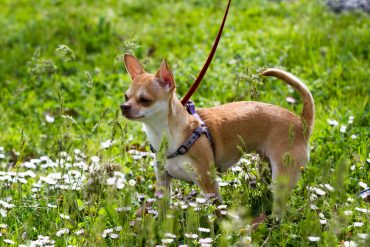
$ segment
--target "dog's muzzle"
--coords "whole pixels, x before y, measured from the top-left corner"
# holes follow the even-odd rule
[[[127,103],[123,104],[120,106],[122,114],[125,115],[126,115],[130,112],[131,108],[131,105]]]

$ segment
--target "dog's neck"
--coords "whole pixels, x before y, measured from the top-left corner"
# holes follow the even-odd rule
[[[176,96],[172,96],[168,102],[168,106],[162,110],[146,121],[144,123],[144,130],[150,142],[154,149],[158,151],[160,147],[163,140],[166,139],[168,143],[168,153],[174,152],[180,145],[182,145],[186,138],[191,135],[193,127],[197,121],[195,118],[188,114],[183,106]]]

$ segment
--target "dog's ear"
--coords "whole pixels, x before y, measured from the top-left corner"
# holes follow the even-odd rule
[[[157,79],[158,78],[161,85],[164,88],[168,91],[171,91],[175,89],[176,87],[174,78],[172,73],[166,60],[164,59],[162,62],[160,67],[156,74]]]
[[[139,75],[144,73],[145,72],[142,66],[139,61],[134,55],[128,54],[126,53],[124,56],[124,61],[127,72],[129,73],[132,79],[132,80],[136,78]]]

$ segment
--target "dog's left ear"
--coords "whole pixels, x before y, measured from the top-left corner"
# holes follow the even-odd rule
[[[124,56],[124,61],[127,72],[129,73],[133,81],[138,75],[145,73],[144,72],[144,70],[138,59],[133,55],[129,54],[126,53]]]
[[[156,74],[157,79],[158,78],[161,85],[166,91],[171,91],[175,89],[176,87],[174,78],[172,73],[166,60],[164,59],[162,62],[160,67]]]

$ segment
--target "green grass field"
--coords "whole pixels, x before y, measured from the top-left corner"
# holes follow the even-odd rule
[[[273,79],[258,79],[257,70],[262,67],[278,67],[293,73],[305,82],[314,96],[317,111],[315,127],[311,140],[311,159],[289,201],[286,214],[278,224],[269,218],[254,231],[251,223],[254,215],[271,207],[268,166],[252,154],[246,154],[239,164],[219,178],[224,204],[220,209],[233,215],[223,220],[216,219],[213,205],[198,196],[188,196],[197,187],[180,181],[174,181],[170,206],[153,198],[155,178],[147,141],[139,123],[129,122],[120,115],[119,108],[130,81],[122,62],[122,55],[129,51],[143,61],[148,71],[156,71],[162,59],[166,57],[176,77],[178,98],[184,95],[205,61],[219,27],[227,1],[195,0],[145,1],[141,0],[75,1],[18,1],[2,0],[0,7],[0,246],[157,246],[370,246],[370,205],[357,195],[370,184],[370,147],[369,143],[370,119],[369,97],[370,93],[370,16],[362,12],[333,13],[320,0],[258,1],[233,1],[224,33],[211,66],[199,90],[192,99],[200,108],[238,100],[257,100],[282,106],[299,114],[301,110],[301,96],[283,82]],[[153,202],[152,209],[140,220],[134,214],[144,200]],[[296,104],[288,103],[285,97],[294,97]]]

